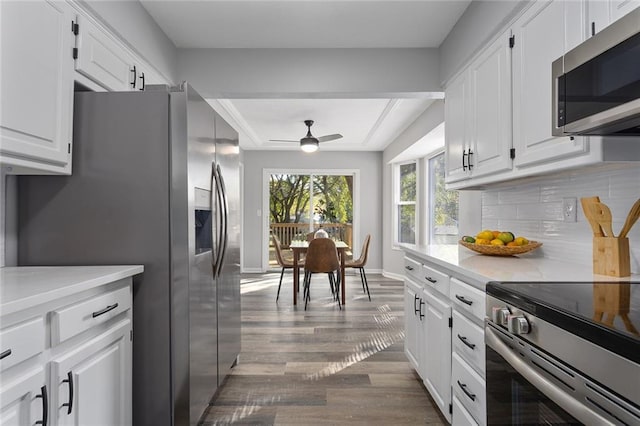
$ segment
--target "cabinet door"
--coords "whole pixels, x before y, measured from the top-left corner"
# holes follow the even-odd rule
[[[22,374],[18,374],[13,380],[3,381],[0,391],[0,424],[4,426],[13,426],[34,425],[38,421],[42,421],[47,414],[49,397],[45,383],[45,376],[43,367],[39,367],[35,369],[26,371]]]
[[[610,17],[611,23],[619,19],[633,10],[639,6],[640,6],[640,0],[610,0],[609,3]]]
[[[512,163],[510,156],[510,149],[512,144],[511,109],[511,50],[509,46],[509,33],[505,33],[486,49],[481,55],[470,67],[470,85],[472,89],[472,105],[473,129],[471,138],[472,154],[469,160],[473,167],[471,172],[474,177],[503,171],[511,169]]]
[[[77,71],[109,90],[116,91],[122,91],[133,90],[134,71],[132,61],[124,47],[90,20],[86,18],[78,17],[79,30],[77,42],[78,54],[75,65]]]
[[[426,302],[425,310],[424,347],[424,370],[425,374],[424,381],[426,386],[445,418],[451,422],[451,415],[449,411],[449,405],[451,401],[451,357],[452,353],[450,320],[451,316],[451,305],[437,298],[428,291],[424,291],[423,296]]]
[[[551,76],[551,63],[579,42],[584,36],[585,21],[582,2],[569,2],[555,0],[547,2],[538,2],[528,9],[514,25],[515,44],[512,53],[514,118],[513,116],[515,157],[515,166],[519,167],[548,162],[562,158],[583,154],[588,151],[588,140],[583,137],[552,137],[551,132],[552,115]]]
[[[407,280],[405,280],[405,352],[406,355],[412,365],[419,373],[420,363],[419,355],[418,351],[419,347],[419,340],[421,337],[418,333],[420,322],[420,318],[419,313],[421,298],[415,286]]]
[[[73,59],[72,52],[74,36],[71,30],[72,21],[76,18],[67,2],[42,1],[0,2],[0,50],[2,69],[0,76],[0,163],[16,167],[15,173],[39,172],[69,174],[71,169],[71,130],[73,104]]]
[[[446,174],[445,181],[448,183],[459,181],[469,177],[468,167],[463,167],[463,153],[467,151],[469,147],[468,138],[469,137],[471,118],[469,109],[470,101],[470,93],[468,73],[466,71],[450,83],[445,90],[445,152]]]
[[[131,347],[129,334],[131,329],[131,321],[127,319],[117,323],[107,331],[70,350],[52,361],[51,379],[53,383],[53,388],[57,390],[53,414],[57,419],[59,425],[93,425],[97,426],[124,425],[131,425]]]

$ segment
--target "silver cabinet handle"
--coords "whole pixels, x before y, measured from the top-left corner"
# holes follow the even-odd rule
[[[612,425],[612,423],[587,407],[579,401],[572,397],[528,365],[523,359],[510,350],[508,346],[503,342],[491,328],[488,324],[485,328],[485,342],[500,355],[521,375],[541,392],[563,409],[579,421],[585,424]]]
[[[435,284],[436,282],[437,284],[437,279],[435,279],[429,276],[426,276],[425,279],[430,282]]]
[[[467,385],[463,383],[462,383],[458,380],[457,379],[457,383],[459,387],[460,387],[467,397],[473,401],[475,401],[476,397],[476,395],[467,390]]]
[[[473,301],[469,300],[462,296],[456,294],[455,296],[456,298],[457,299],[463,303],[470,306],[473,304]]]
[[[472,344],[467,341],[467,337],[463,336],[462,337],[459,333],[457,336],[460,341],[468,347],[473,350],[475,350],[476,345],[474,344]]]

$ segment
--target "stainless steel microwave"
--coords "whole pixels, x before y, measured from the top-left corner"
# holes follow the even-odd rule
[[[640,136],[640,7],[612,24],[553,62],[552,67],[552,133],[557,136],[570,135],[617,135]]]

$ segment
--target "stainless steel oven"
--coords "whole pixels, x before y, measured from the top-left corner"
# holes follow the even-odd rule
[[[640,135],[640,7],[587,40],[552,63],[552,102],[553,116],[552,133],[557,136],[568,135],[620,135],[635,136]]]
[[[550,284],[520,283],[516,284],[490,283],[487,287],[487,318],[485,327],[486,363],[487,424],[532,425],[610,425],[640,425],[640,342],[633,322],[639,319],[628,314],[631,297],[627,298],[627,312],[622,319],[601,314],[599,323],[598,299],[603,294],[631,294],[631,283],[625,288],[607,286],[602,290],[596,288],[594,283]],[[618,334],[608,326],[608,321],[625,330]],[[640,284],[633,295],[640,308]]]

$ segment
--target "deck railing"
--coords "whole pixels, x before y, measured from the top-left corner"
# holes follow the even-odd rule
[[[284,248],[288,247],[293,240],[305,240],[308,233],[311,232],[308,223],[270,223],[270,231],[271,235],[276,235]],[[334,223],[324,223],[320,224],[314,224],[313,233],[321,228],[327,232],[330,238],[338,239],[345,242],[350,247],[352,247],[352,241],[353,237],[352,224]]]

